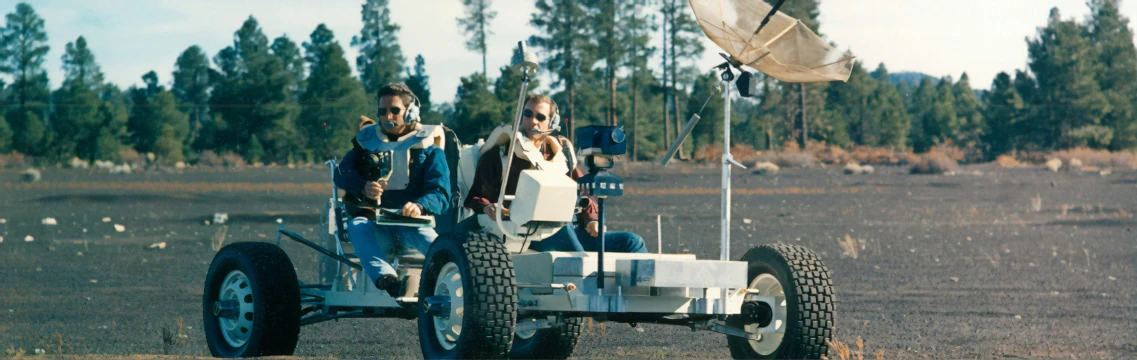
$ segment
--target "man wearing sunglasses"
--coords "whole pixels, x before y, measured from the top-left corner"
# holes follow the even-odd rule
[[[346,229],[365,270],[377,287],[397,298],[401,285],[391,259],[397,244],[404,248],[415,248],[424,255],[438,235],[433,228],[384,225],[376,223],[376,209],[366,207],[367,199],[378,202],[383,211],[393,211],[403,216],[412,217],[441,214],[449,208],[450,190],[450,172],[443,150],[434,144],[441,131],[440,126],[420,125],[417,99],[407,86],[401,83],[385,85],[378,92],[378,123],[364,117],[359,134],[353,140],[354,147],[344,156],[334,175],[335,186],[346,191],[343,201],[352,219]],[[399,176],[391,176],[390,181],[401,185],[396,186],[385,181],[368,181],[363,177],[364,161],[372,155],[369,149],[393,149],[391,157],[396,158],[402,156],[402,160],[392,160],[391,172]]]
[[[576,180],[585,174],[575,166],[576,160],[571,151],[573,145],[567,138],[550,135],[560,127],[555,101],[545,95],[529,95],[526,99],[522,114],[520,131],[539,149],[547,162],[562,157],[566,163],[567,174]],[[598,206],[594,198],[582,196],[578,205],[579,210],[574,223],[570,223],[553,236],[533,244],[530,248],[537,251],[599,251]],[[498,197],[502,180],[503,158],[488,154],[501,154],[508,145],[497,145],[478,160],[473,184],[463,204],[478,214],[488,215],[492,220],[499,210],[504,216],[509,216],[509,209],[494,203]],[[631,232],[605,232],[605,250],[615,252],[647,252],[642,237]],[[505,193],[514,194],[521,171],[533,168],[532,162],[513,155]]]

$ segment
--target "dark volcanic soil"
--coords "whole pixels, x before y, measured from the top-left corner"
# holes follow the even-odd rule
[[[731,245],[735,259],[755,245],[778,242],[805,245],[821,255],[833,274],[838,304],[838,335],[846,344],[861,336],[868,354],[883,350],[885,357],[950,358],[1128,358],[1137,357],[1137,182],[1133,171],[1116,171],[1105,178],[1095,173],[1049,173],[1037,168],[1006,169],[973,165],[957,176],[913,176],[898,168],[886,168],[869,176],[843,176],[838,169],[791,170],[770,178],[736,173]],[[114,355],[151,354],[209,355],[200,329],[202,284],[212,255],[209,239],[220,227],[203,223],[215,212],[228,212],[228,241],[275,241],[276,218],[283,218],[289,228],[311,235],[318,223],[317,212],[330,194],[324,170],[254,169],[236,172],[200,172],[115,175],[48,169],[41,183],[21,184],[15,171],[0,172],[0,236],[0,357],[7,349],[71,354]],[[629,195],[610,201],[610,228],[639,232],[656,252],[655,215],[662,215],[663,251],[696,253],[700,258],[716,258],[719,251],[719,174],[714,168],[654,169],[644,168],[620,171],[628,180]],[[639,330],[620,324],[591,325],[576,352],[579,357],[620,357],[729,358],[724,336],[674,327],[644,326]],[[413,358],[421,356],[413,321],[356,319],[320,324],[303,328],[297,356]],[[316,253],[286,240],[284,245],[303,277],[314,278]],[[185,338],[166,349],[162,344],[162,328],[177,333],[179,318]],[[855,244],[856,257],[841,247],[839,240]],[[41,225],[44,217],[56,218],[58,226]],[[156,242],[167,242],[164,250],[147,249]],[[1036,196],[1041,208],[1032,209]]]

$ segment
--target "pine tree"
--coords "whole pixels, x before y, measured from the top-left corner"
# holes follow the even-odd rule
[[[879,86],[864,68],[862,62],[856,61],[853,66],[849,80],[845,82],[832,82],[826,85],[826,103],[830,105],[832,117],[839,123],[845,123],[844,128],[836,127],[830,131],[835,136],[827,136],[827,143],[842,146],[849,140],[862,145],[875,145],[880,141],[879,114],[876,107],[870,106],[874,90]],[[800,92],[791,92],[786,94],[791,98],[800,97]]]
[[[492,0],[461,0],[465,10],[465,17],[457,18],[457,23],[461,32],[467,36],[466,46],[467,50],[479,52],[482,56],[483,70],[483,75],[488,77],[486,57],[487,51],[487,40],[489,36],[493,34],[490,25],[498,13],[492,9]]]
[[[873,92],[870,103],[877,117],[879,129],[879,141],[873,145],[884,146],[902,149],[906,147],[911,120],[898,91],[891,81],[891,77],[885,65],[881,63],[873,74],[877,84]]]
[[[914,94],[909,111],[912,121],[909,136],[912,148],[916,152],[927,152],[934,144],[934,136],[937,130],[935,123],[931,121],[933,108],[935,106],[937,98],[935,86],[930,78],[924,77],[921,81]]]
[[[28,3],[18,3],[15,11],[6,15],[6,25],[0,35],[0,47],[6,55],[6,61],[0,64],[0,72],[12,75],[13,81],[10,87],[11,96],[10,103],[17,104],[22,107],[34,102],[45,104],[49,101],[49,92],[47,75],[42,66],[49,49],[47,43],[48,39],[43,20]]]
[[[100,120],[99,109],[102,104],[99,94],[103,86],[103,75],[84,37],[80,36],[73,42],[67,43],[62,60],[65,77],[61,88],[53,92],[53,115],[51,119],[51,128],[54,139],[50,148],[51,154],[58,162],[76,156],[85,159],[94,159],[94,155],[86,145],[95,140],[99,132]]]
[[[760,127],[763,135],[762,142],[764,146],[759,147],[768,150],[775,150],[777,146],[785,140],[784,137],[779,137],[780,134],[789,134],[785,127],[788,123],[778,110],[783,100],[781,92],[777,90],[776,80],[767,76],[762,76],[761,79],[763,85],[756,113],[753,122]]]
[[[10,105],[4,115],[12,134],[11,143],[12,150],[34,156],[43,155],[52,136],[47,127],[46,116],[50,99],[50,92],[47,73],[43,68],[44,59],[49,50],[48,39],[43,20],[28,3],[18,3],[14,12],[5,15],[6,25],[0,32],[0,52],[5,54],[0,64],[0,72],[11,75],[12,82],[7,89],[8,98],[4,99]]]
[[[287,76],[288,90],[291,95],[293,100],[299,100],[304,87],[305,73],[305,60],[301,53],[300,47],[285,35],[282,35],[274,40],[270,48],[271,53],[282,61],[286,71],[281,74]]]
[[[824,91],[828,86],[824,84],[813,84],[799,83],[797,84],[782,84],[781,88],[784,93],[782,110],[792,115],[794,137],[798,142],[800,147],[804,149],[807,145],[805,142],[806,138],[816,138],[810,131],[810,125],[836,129],[841,127],[830,124],[825,126],[819,115],[823,115],[826,108]],[[820,29],[820,0],[796,0],[784,2],[779,11],[799,20],[815,33],[822,37]]]
[[[681,126],[679,103],[685,100],[687,93],[679,88],[680,83],[693,83],[695,79],[685,75],[680,80],[680,74],[700,74],[701,71],[690,68],[689,65],[701,57],[704,49],[701,42],[704,37],[701,29],[692,16],[685,3],[678,0],[662,0],[663,2],[661,10],[667,24],[667,30],[663,35],[667,40],[667,49],[664,61],[670,61],[663,70],[669,73],[667,88],[670,111],[673,116],[674,129],[678,132]]]
[[[475,73],[463,78],[457,91],[454,106],[454,113],[450,120],[449,126],[457,135],[463,143],[476,143],[478,139],[488,135],[492,129],[503,121],[501,104],[489,89],[489,82],[481,73]]]
[[[353,37],[351,45],[359,49],[359,55],[356,60],[356,68],[360,73],[362,82],[368,94],[377,92],[380,87],[392,82],[399,82],[403,73],[403,65],[405,61],[397,36],[400,26],[394,23],[391,18],[388,6],[390,0],[366,0],[361,11],[363,27],[359,35]]]
[[[631,124],[627,129],[630,139],[628,152],[631,156],[632,162],[638,160],[639,143],[640,133],[639,123],[643,94],[641,89],[643,84],[653,82],[651,71],[646,60],[653,56],[656,48],[649,46],[651,35],[657,29],[654,19],[646,16],[641,11],[647,6],[648,0],[633,0],[622,3],[620,8],[622,21],[619,27],[621,43],[625,45],[628,53],[625,65],[630,73],[628,77],[631,102]],[[645,135],[651,131],[643,131]]]
[[[1109,112],[1109,101],[1101,91],[1095,77],[1102,67],[1098,62],[1097,52],[1087,37],[1085,28],[1073,20],[1062,20],[1058,8],[1052,8],[1047,25],[1039,30],[1036,38],[1028,40],[1029,65],[1038,82],[1038,102],[1044,106],[1039,109],[1038,120],[1048,131],[1044,145],[1053,148],[1065,148],[1082,145],[1096,145],[1109,144],[1106,138],[1112,135],[1101,133],[1110,129],[1100,126],[1103,116]]]
[[[991,88],[986,100],[987,105],[984,113],[984,117],[989,125],[989,131],[983,136],[983,140],[989,147],[991,156],[1003,154],[1017,148],[1023,137],[1022,122],[1025,108],[1025,104],[1022,97],[1015,88],[1011,76],[1004,72],[1000,72],[993,81]]]
[[[252,162],[258,160],[266,153],[265,161],[291,162],[304,149],[303,139],[298,133],[290,116],[295,113],[296,106],[288,89],[290,77],[282,61],[270,53],[268,39],[263,33],[256,19],[250,16],[236,33],[233,45],[221,50],[214,59],[220,75],[211,95],[211,108],[221,118],[215,118],[207,132],[213,134],[213,146],[220,150],[236,151]],[[251,141],[255,135],[259,143],[256,150]]]
[[[942,79],[935,89],[935,99],[930,112],[924,117],[925,134],[930,141],[931,145],[940,145],[945,144],[954,139],[958,135],[959,123],[958,115],[956,112],[956,105],[953,86],[953,80],[950,76]]]
[[[693,85],[693,91],[685,106],[688,111],[684,118],[689,118],[706,103],[706,107],[699,113],[702,119],[695,127],[683,147],[685,151],[693,151],[695,155],[707,148],[722,143],[724,105],[722,93],[715,89],[721,87],[721,82],[716,71],[711,71],[698,77]],[[733,124],[737,116],[731,118]]]
[[[191,144],[196,143],[203,125],[210,121],[209,104],[209,93],[213,85],[213,80],[219,76],[210,66],[208,58],[201,48],[195,45],[182,52],[176,61],[173,76],[174,80],[172,92],[180,103],[182,111],[189,114],[190,132],[187,142]]]
[[[420,116],[424,124],[441,124],[442,118],[440,114],[432,108],[433,104],[431,100],[431,90],[429,84],[429,76],[426,71],[425,64],[425,60],[420,53],[415,59],[415,63],[413,74],[408,68],[406,85],[416,96],[419,100],[420,104]]]
[[[303,45],[311,75],[308,79],[308,87],[301,101],[304,105],[299,116],[298,127],[308,141],[307,149],[310,154],[310,160],[320,160],[342,156],[351,146],[350,139],[355,135],[360,115],[369,114],[368,99],[360,82],[352,76],[350,67],[344,55],[344,51],[334,37],[334,33],[322,23],[310,34],[310,40]]]
[[[587,12],[580,2],[569,0],[537,0],[535,13],[531,17],[530,24],[546,36],[534,35],[529,38],[528,43],[547,52],[542,69],[557,76],[553,86],[563,86],[563,100],[559,101],[563,125],[570,138],[574,138],[574,129],[577,121],[576,104],[579,83],[585,77],[595,61],[592,46],[589,40],[594,34],[587,17]]]
[[[153,153],[168,163],[172,163],[185,160],[184,152],[185,144],[190,132],[189,116],[179,110],[176,98],[172,93],[159,84],[157,74],[152,71],[143,76],[146,88],[133,88],[129,90],[133,104],[127,124],[134,149],[141,153]]]
[[[1050,132],[1039,115],[1041,111],[1038,86],[1033,76],[1024,70],[1016,70],[1012,83],[1016,93],[1022,98],[1023,104],[1019,126],[1014,128],[1017,132],[1019,140],[1018,146],[1026,150],[1040,150],[1048,142],[1053,140],[1048,137]]]
[[[121,150],[127,148],[128,138],[127,124],[129,115],[128,94],[120,89],[116,85],[107,83],[103,86],[99,97],[102,102],[98,111],[99,130],[94,141],[90,142],[91,147],[88,151],[92,154],[92,159],[119,159]]]
[[[1137,147],[1137,52],[1133,40],[1133,31],[1129,26],[1129,19],[1120,13],[1120,0],[1089,0],[1091,14],[1087,27],[1089,39],[1099,53],[1098,62],[1103,69],[1098,72],[1097,81],[1109,104],[1110,110],[1103,118],[1103,125],[1112,130],[1113,138],[1109,148],[1115,150]]]
[[[952,130],[955,134],[952,139],[957,145],[968,147],[977,147],[986,130],[986,124],[982,115],[980,103],[969,83],[969,77],[965,72],[953,87],[953,93],[956,115],[957,113],[958,128]]]
[[[0,154],[5,154],[11,151],[12,147],[12,133],[4,114],[0,114]]]

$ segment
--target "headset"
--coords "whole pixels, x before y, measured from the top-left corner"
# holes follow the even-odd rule
[[[411,124],[420,121],[420,99],[412,92],[408,91],[412,97],[412,102],[406,106],[403,116],[404,124]],[[385,128],[393,128],[394,124],[387,122],[380,121]]]
[[[559,111],[559,105],[552,115],[550,119],[550,123],[548,129],[544,131],[537,131],[535,128],[534,131],[535,133],[550,134],[555,131],[560,131],[561,125],[560,127],[561,117]]]

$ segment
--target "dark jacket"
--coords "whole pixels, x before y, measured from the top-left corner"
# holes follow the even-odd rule
[[[410,170],[408,187],[403,190],[385,190],[381,196],[381,208],[400,210],[408,201],[421,205],[425,215],[438,215],[448,210],[450,206],[450,172],[443,150],[434,145],[424,149],[410,149]],[[357,171],[359,159],[366,151],[356,146],[346,154],[338,166],[334,176],[334,182],[337,187],[344,190],[347,194],[343,201],[348,204],[356,203],[365,198],[363,191],[366,181]],[[351,215],[373,218],[374,213],[353,211]]]
[[[500,156],[501,150],[499,145],[491,149],[479,158],[475,174],[475,178],[463,205],[478,214],[482,214],[483,207],[497,201],[501,185],[503,168]],[[583,227],[590,221],[596,221],[598,217],[598,205],[591,197],[581,197],[578,206],[580,211],[576,218],[577,224]],[[509,178],[506,188],[506,195],[515,195],[517,182],[521,171],[532,168],[532,163],[514,155],[511,163]],[[576,180],[585,175],[573,165],[568,175]],[[556,154],[549,154],[551,148],[547,146],[542,148],[542,152],[549,158]]]

